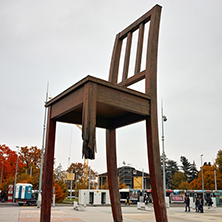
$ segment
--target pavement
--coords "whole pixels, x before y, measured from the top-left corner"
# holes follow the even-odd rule
[[[72,206],[67,206],[57,205],[54,207],[52,207],[51,214],[51,221],[54,222],[72,221],[75,222],[113,222],[111,210],[111,206],[87,206],[84,211],[78,211],[74,210]],[[222,220],[222,208],[214,208],[208,209],[206,206],[204,209],[204,213],[196,213],[192,208],[190,212],[184,212],[184,207],[171,207],[167,209],[168,221],[173,222],[196,222],[213,221],[218,222]],[[24,206],[20,207],[16,205],[4,204],[0,204],[0,222],[40,222],[40,209],[36,207]],[[155,220],[154,211],[152,206],[148,206],[147,210],[138,210],[135,205],[133,206],[122,206],[123,220],[125,222],[146,222],[144,221],[154,222]]]

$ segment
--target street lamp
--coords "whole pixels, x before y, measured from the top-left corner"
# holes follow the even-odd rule
[[[164,122],[168,121],[167,120],[166,116],[163,115],[163,99],[162,101],[162,105],[161,109],[162,113],[162,148],[163,164],[163,184],[164,196],[166,196],[166,185],[165,170],[165,158],[164,143]]]
[[[17,176],[18,162],[18,156],[19,146],[16,146],[17,150],[18,149],[17,153],[17,157],[16,168],[15,176],[14,189],[15,190],[17,180]]]
[[[41,198],[42,186],[42,182],[43,166],[44,151],[45,145],[45,138],[46,124],[47,108],[46,106],[44,110],[44,114],[43,131],[42,141],[41,158],[40,172],[39,179],[39,189],[38,193],[37,208],[40,208],[41,202]],[[46,99],[45,103],[47,103],[48,99],[48,93],[49,83],[47,83]]]
[[[201,154],[201,159],[202,173],[202,186],[203,198],[203,202],[204,200],[204,182],[203,173],[203,169],[202,160],[203,154]]]

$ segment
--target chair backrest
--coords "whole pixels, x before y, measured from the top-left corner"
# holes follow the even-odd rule
[[[121,32],[116,35],[112,56],[110,67],[109,77],[109,81],[118,84],[122,86],[129,86],[145,78],[145,93],[149,94],[156,91],[156,83],[157,61],[158,42],[159,28],[160,19],[161,11],[161,6],[155,5],[153,8]],[[136,54],[134,74],[130,77],[128,77],[129,66],[131,50],[132,46],[132,41],[133,33],[138,29],[138,37]],[[148,37],[147,49],[145,63],[145,69],[141,71],[142,52],[143,48],[144,40],[144,28],[146,23],[150,22]],[[118,76],[120,60],[121,53],[122,47],[122,42],[126,37],[126,46],[124,60],[123,65],[122,80],[118,83]]]

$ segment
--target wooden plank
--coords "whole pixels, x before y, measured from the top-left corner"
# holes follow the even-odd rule
[[[163,189],[163,183],[162,179],[160,158],[159,143],[158,129],[157,110],[157,84],[156,80],[157,70],[157,58],[158,40],[160,17],[161,11],[161,7],[155,7],[151,16],[150,27],[149,32],[147,53],[146,70],[147,70],[146,75],[146,92],[151,96],[150,109],[150,117],[147,118],[146,122],[147,144],[148,154],[148,158],[150,173],[152,193],[154,206],[154,210],[156,219],[156,221],[161,222],[168,222]]]
[[[64,115],[72,110],[73,110],[77,107],[81,106],[83,102],[83,99],[84,91],[83,87],[82,87],[75,90],[71,93],[70,93],[63,97],[63,99],[58,100],[56,103],[52,104],[52,118],[58,118],[63,115]]]
[[[135,123],[145,120],[147,118],[144,116],[139,115],[132,113],[127,113],[122,116],[117,117],[112,119],[110,119],[109,126],[109,128],[114,129],[125,126]]]
[[[142,22],[139,27],[139,32],[137,46],[137,50],[136,59],[135,68],[134,75],[138,74],[139,73],[140,73],[141,66],[142,54],[143,45],[144,31],[144,25]]]
[[[48,115],[47,126],[45,152],[43,178],[42,190],[42,194],[41,211],[40,222],[50,222],[51,220],[51,209],[52,189],[52,183],[53,171],[54,151],[55,141],[56,127],[56,123],[55,121],[51,119],[51,107],[49,107],[48,110]]]
[[[127,93],[116,90],[111,89],[103,86],[98,86],[97,91],[98,91],[97,98],[97,102],[113,106],[115,108],[121,109],[126,111],[142,115],[149,115],[149,99],[145,99],[138,96],[132,95],[127,94]]]
[[[152,15],[151,21],[150,24],[148,40],[147,48],[146,67],[146,79],[145,88],[146,86],[145,92],[148,94],[156,96],[157,82],[157,62],[158,44],[159,28],[161,11],[161,7],[156,7]]]
[[[154,7],[142,16],[139,18],[134,22],[126,28],[121,32],[120,33],[119,37],[120,39],[124,39],[127,35],[129,32],[133,32],[138,29],[140,24],[143,23],[145,24],[146,23],[149,21],[150,21],[151,16],[153,12],[156,8],[161,8],[161,6],[157,5],[154,6]]]
[[[111,62],[110,66],[109,77],[109,81],[115,83],[117,83],[118,78],[119,64],[120,57],[121,53],[122,44],[122,40],[119,39],[119,34],[117,34],[116,37],[113,50]]]
[[[83,148],[82,152],[85,159],[95,159],[95,136],[96,116],[96,109],[97,89],[97,85],[93,83],[88,83],[84,85],[84,101],[83,105],[82,124],[82,130]]]
[[[133,90],[123,87],[115,83],[109,82],[105,80],[101,79],[91,76],[88,75],[88,76],[84,78],[76,84],[75,84],[57,96],[48,102],[47,101],[46,107],[51,106],[51,105],[56,103],[61,100],[62,100],[70,94],[76,91],[80,88],[81,88],[88,82],[92,82],[112,88],[117,89],[121,91],[128,92],[126,93],[137,95],[146,98],[150,97],[149,96],[143,93]]]
[[[107,163],[108,183],[110,196],[113,219],[114,222],[121,222],[123,221],[121,207],[120,201],[120,197],[118,181],[117,161],[116,154],[116,137],[115,130],[106,130],[106,149]]]
[[[159,141],[158,132],[157,117],[155,113],[155,108],[152,108],[150,118],[147,119],[146,124],[147,139],[148,159],[150,172],[151,184],[153,201],[156,220],[156,221],[161,222],[167,222],[167,216],[165,204],[165,200],[163,190],[163,184],[161,170],[160,156],[159,147]],[[153,104],[152,107],[154,106]]]
[[[130,31],[127,36],[127,41],[125,53],[124,64],[123,71],[122,80],[123,82],[126,78],[127,80],[128,74],[129,64],[130,58],[131,48],[132,38],[132,34]]]
[[[90,76],[89,75],[87,76],[78,82],[71,86],[67,89],[63,91],[63,92],[59,94],[55,97],[46,103],[46,107],[47,107],[62,99],[63,99],[63,97],[68,95],[79,88],[80,87],[84,85],[85,83],[86,82],[87,82]]]
[[[146,74],[146,71],[143,71],[139,73],[119,83],[118,85],[127,87],[128,86],[129,86],[137,82],[139,82],[139,81],[144,79]]]

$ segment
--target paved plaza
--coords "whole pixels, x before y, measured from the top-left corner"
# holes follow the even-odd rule
[[[112,218],[111,209],[109,206],[86,207],[85,211],[79,211],[73,210],[72,206],[56,206],[52,208],[51,222],[55,222],[65,221],[82,222],[113,222]],[[222,220],[222,208],[210,209],[205,208],[203,213],[197,213],[193,210],[190,212],[184,212],[184,207],[171,207],[167,209],[168,221],[174,222],[187,221],[191,222],[204,221],[213,221],[218,222]],[[10,206],[0,205],[0,222],[40,222],[40,210],[36,207],[30,207],[22,206],[24,207]],[[123,217],[123,222],[139,222],[137,221],[145,222],[150,221],[155,221],[153,208],[151,206],[146,210],[137,210],[136,206],[131,206],[127,207],[122,207]]]

